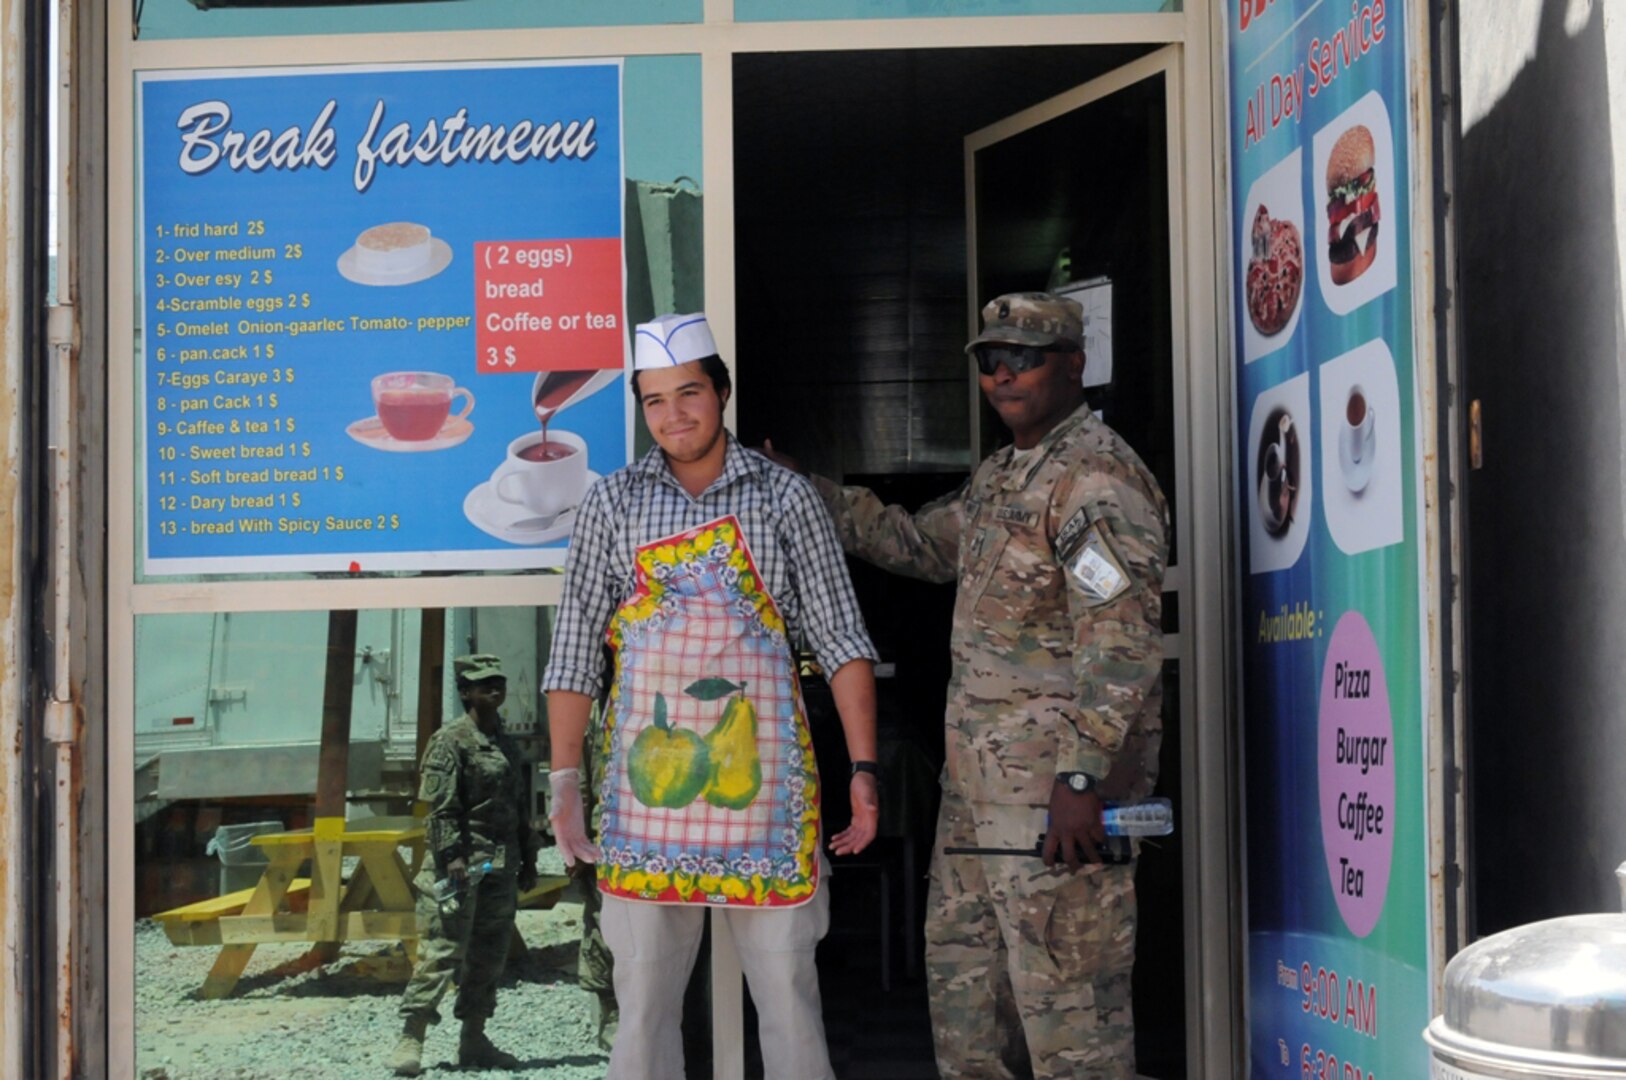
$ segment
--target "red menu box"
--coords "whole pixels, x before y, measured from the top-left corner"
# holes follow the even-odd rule
[[[619,238],[599,239],[492,241],[475,244],[476,368],[482,374],[531,371],[592,370],[623,367],[626,336],[623,305],[622,244]]]

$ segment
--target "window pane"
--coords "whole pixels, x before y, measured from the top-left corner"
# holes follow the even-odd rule
[[[546,654],[551,613],[544,608],[354,612],[354,645],[329,666],[329,633],[344,630],[327,612],[153,616],[137,619],[134,830],[136,1075],[171,1078],[325,1076],[380,1073],[403,1027],[400,1009],[409,976],[408,944],[422,950],[433,931],[416,896],[434,889],[435,871],[418,872],[425,844],[419,790],[418,750],[431,731],[463,716],[451,676],[454,656],[475,652],[498,656],[506,680],[505,731],[512,737],[514,797],[532,823],[544,823],[545,718],[536,682]],[[508,956],[488,1034],[536,1074],[602,1076],[606,1061],[596,1042],[596,996],[576,984],[583,903],[550,845],[541,852],[541,882],[496,941]],[[423,1058],[426,1068],[455,1064],[458,1041],[453,998],[439,1003],[446,1023],[431,1030]],[[349,706],[348,731],[323,711],[330,672]],[[467,892],[478,906],[506,868],[497,866]],[[337,805],[322,806],[325,778],[336,775]],[[331,828],[337,841],[330,859],[319,840]]]

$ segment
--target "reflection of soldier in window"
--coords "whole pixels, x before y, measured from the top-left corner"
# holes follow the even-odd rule
[[[506,697],[506,681],[496,656],[480,654],[455,659],[456,685],[466,713],[431,736],[421,766],[419,799],[429,807],[425,825],[429,858],[416,880],[420,937],[417,964],[400,1006],[405,1028],[388,1065],[400,1076],[421,1074],[422,1043],[429,1025],[439,1020],[437,1006],[455,978],[458,988],[454,1014],[462,1023],[457,1062],[463,1066],[512,1069],[520,1062],[491,1043],[483,1030],[495,1007],[495,990],[513,933],[517,892],[534,886],[537,840],[529,821],[529,781],[516,744],[506,735],[498,711]]]
[[[613,958],[600,930],[602,898],[594,880],[593,864],[579,861],[571,870],[572,875],[587,879],[582,915],[583,929],[577,968],[578,988],[594,993],[597,1001],[597,1043],[605,1051],[611,1050],[619,1021],[619,1009],[614,995],[613,976]],[[605,701],[595,702],[588,732],[583,744],[583,766],[589,773],[589,782],[583,794],[585,810],[592,834],[597,834],[601,826],[602,806],[598,796],[604,777],[603,728],[603,708]]]

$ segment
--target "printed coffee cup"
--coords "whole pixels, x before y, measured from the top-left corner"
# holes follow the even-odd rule
[[[497,497],[504,502],[521,506],[538,515],[557,514],[578,506],[585,491],[587,475],[587,445],[580,436],[568,431],[550,431],[545,435],[538,431],[526,433],[510,442],[505,460],[492,480]]]

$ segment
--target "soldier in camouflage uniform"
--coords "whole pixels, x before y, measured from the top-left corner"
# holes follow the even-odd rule
[[[1135,927],[1134,866],[1098,864],[1101,801],[1145,797],[1154,785],[1161,732],[1161,586],[1166,554],[1166,505],[1156,482],[1134,451],[1083,404],[1082,310],[1073,302],[1038,292],[999,297],[984,308],[985,331],[966,348],[977,357],[982,391],[1016,438],[985,460],[961,490],[914,513],[883,505],[869,490],[816,480],[849,552],[898,573],[940,582],[957,581],[942,804],[934,853],[927,931],[928,972],[938,1064],[944,1077],[1121,1077],[1135,1075],[1130,987]],[[1044,858],[943,856],[944,846],[1029,848],[1045,833]]]
[[[495,1007],[495,987],[504,965],[514,927],[517,892],[535,886],[537,838],[531,826],[529,770],[513,740],[504,733],[498,710],[505,700],[506,682],[497,656],[478,654],[454,660],[458,692],[467,712],[431,736],[421,765],[419,799],[429,807],[425,827],[428,856],[415,882],[420,930],[417,963],[400,1005],[405,1030],[388,1064],[399,1075],[420,1075],[422,1043],[429,1024],[439,1021],[438,1004],[455,978],[459,985],[454,1015],[463,1022],[457,1059],[462,1066],[514,1069],[519,1060],[493,1046],[483,1030]],[[443,904],[436,897],[436,879],[456,884],[456,897]]]

